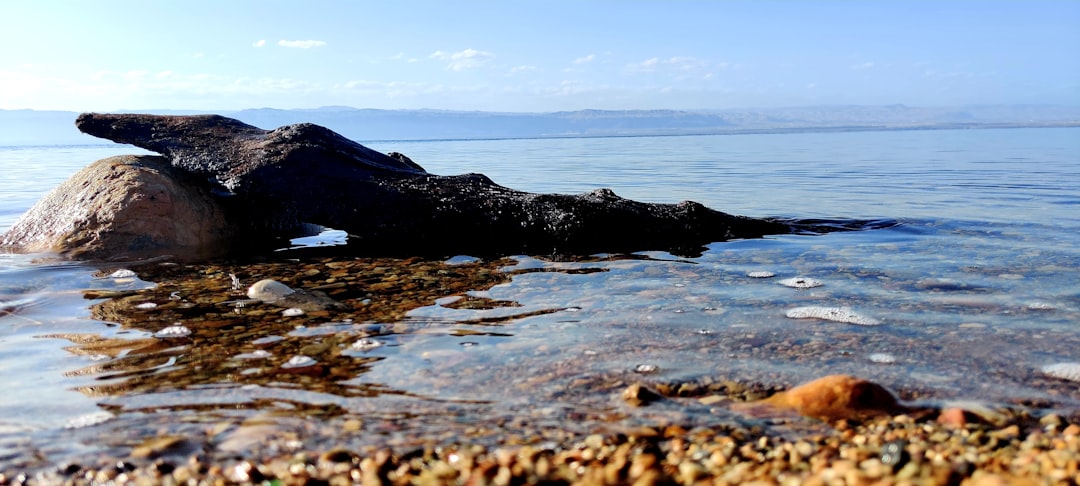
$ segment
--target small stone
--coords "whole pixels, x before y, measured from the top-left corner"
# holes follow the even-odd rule
[[[868,358],[871,362],[881,364],[895,364],[897,360],[895,356],[891,354],[887,353],[873,353],[868,356]]]
[[[305,311],[303,309],[292,307],[282,311],[282,317],[293,317],[305,315]]]
[[[869,381],[846,375],[830,375],[799,386],[785,392],[781,392],[761,401],[739,404],[733,408],[750,413],[755,416],[766,416],[793,412],[799,415],[830,421],[845,419],[860,419],[874,416],[893,415],[906,412],[908,408],[899,403],[895,395],[885,387]]]
[[[282,368],[287,368],[287,369],[308,367],[317,364],[316,360],[308,356],[302,355],[298,355],[289,359],[286,363],[282,365]]]
[[[658,365],[652,364],[640,364],[634,367],[634,372],[640,374],[649,374],[656,373],[659,369]]]
[[[248,289],[247,294],[249,298],[259,300],[266,303],[274,303],[295,292],[293,289],[275,280],[269,279],[265,279],[257,282]]]
[[[910,458],[910,457],[905,449],[906,443],[901,440],[886,443],[883,447],[880,458],[881,463],[893,469],[894,471],[904,466]]]
[[[134,271],[127,269],[118,269],[108,275],[108,278],[118,279],[127,278],[132,278],[138,276]]]
[[[181,325],[177,323],[177,324],[170,326],[164,328],[154,334],[154,337],[165,339],[186,337],[192,334],[191,330],[185,326]]]
[[[645,386],[636,383],[627,387],[622,394],[622,399],[632,406],[637,407],[647,405],[663,398],[662,396]]]
[[[380,341],[375,339],[367,338],[361,338],[352,344],[351,347],[356,350],[365,351],[377,348],[382,346],[384,344]]]
[[[785,286],[800,289],[806,289],[818,287],[823,285],[822,282],[812,278],[804,277],[796,277],[780,280],[778,283]]]
[[[815,319],[826,320],[835,322],[869,326],[879,325],[880,321],[857,313],[846,307],[827,307],[807,306],[790,309],[786,314],[786,317],[796,319]]]
[[[154,309],[158,306],[156,303],[150,302],[145,302],[147,303],[143,303],[133,306],[137,309],[144,310]]]

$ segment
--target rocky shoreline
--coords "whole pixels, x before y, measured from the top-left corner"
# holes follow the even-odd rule
[[[464,444],[401,450],[378,448],[352,450],[341,448],[296,450],[289,437],[262,444],[268,451],[279,447],[294,452],[266,457],[220,457],[174,454],[187,448],[184,439],[168,438],[149,441],[126,458],[110,458],[92,466],[68,464],[30,476],[9,471],[0,474],[0,484],[528,484],[959,484],[976,485],[1077,484],[1080,480],[1080,424],[1067,422],[1059,415],[1047,415],[1037,421],[953,426],[916,420],[906,414],[859,423],[837,421],[829,433],[775,435],[756,429],[724,427],[687,429],[679,425],[641,427],[615,434],[594,434],[562,443],[516,445],[514,436],[505,436],[503,445],[492,447]]]
[[[43,335],[72,342],[71,353],[109,356],[109,361],[71,373],[107,376],[109,381],[81,391],[92,396],[114,397],[111,421],[64,432],[68,440],[112,443],[97,455],[56,464],[45,456],[15,460],[0,469],[0,484],[910,484],[1077,484],[1080,480],[1080,411],[1054,410],[1037,405],[951,407],[927,406],[919,391],[899,390],[899,406],[891,392],[853,382],[853,398],[838,400],[833,381],[821,391],[746,376],[695,383],[651,381],[647,373],[576,379],[565,400],[592,405],[552,417],[543,402],[491,415],[489,423],[461,421],[451,408],[429,413],[419,409],[392,417],[385,411],[351,411],[298,398],[280,405],[255,401],[238,411],[212,404],[119,408],[125,397],[198,388],[260,386],[269,381],[298,390],[343,397],[402,393],[391,388],[345,385],[380,359],[356,354],[350,343],[418,330],[375,328],[403,321],[409,310],[452,295],[463,297],[447,305],[478,309],[509,308],[507,322],[544,311],[515,308],[516,303],[465,295],[507,281],[515,274],[536,269],[508,270],[509,260],[480,260],[454,265],[428,259],[306,258],[191,265],[153,261],[120,269],[103,269],[102,277],[127,278],[134,274],[158,285],[137,291],[86,291],[94,318],[158,335],[148,339],[108,339],[87,335]],[[293,288],[313,289],[348,305],[286,317],[282,307],[244,301],[247,286],[262,279],[275,279]],[[271,349],[268,368],[236,369],[238,353],[250,355]],[[294,339],[290,332],[330,320],[349,324]],[[309,356],[319,364],[285,371],[290,356]],[[497,319],[479,323],[487,333],[500,333]],[[479,331],[462,328],[452,331],[468,337]],[[188,333],[161,335],[177,325]],[[549,377],[528,377],[539,386]],[[686,410],[705,411],[692,419]]]

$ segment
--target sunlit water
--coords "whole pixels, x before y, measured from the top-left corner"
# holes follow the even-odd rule
[[[365,437],[408,435],[410,428],[394,421],[406,416],[421,431],[426,413],[469,425],[526,408],[537,425],[565,423],[568,410],[627,413],[609,396],[589,395],[587,384],[648,369],[648,380],[673,382],[744,377],[765,382],[790,383],[831,373],[852,373],[938,399],[974,399],[1011,404],[1039,403],[1053,408],[1078,409],[1076,383],[1047,381],[1037,371],[1045,364],[1080,361],[1080,128],[1044,129],[907,131],[491,141],[370,142],[374,150],[404,152],[433,174],[483,173],[504,186],[535,192],[579,193],[606,186],[626,198],[658,202],[693,200],[730,213],[754,216],[894,219],[903,223],[889,229],[714,243],[702,257],[688,259],[644,250],[649,259],[615,259],[591,263],[553,263],[521,256],[516,267],[605,269],[594,273],[524,273],[479,295],[518,302],[524,307],[481,311],[447,309],[435,302],[415,310],[403,325],[425,330],[379,337],[387,344],[361,353],[384,358],[352,381],[395,389],[395,394],[345,398],[296,388],[247,387],[180,390],[127,396],[92,397],[73,390],[93,383],[96,377],[64,375],[109,357],[79,355],[62,349],[69,342],[41,337],[56,333],[150,335],[90,319],[80,290],[90,288],[136,288],[146,282],[94,277],[96,269],[77,264],[36,263],[33,256],[0,255],[0,463],[33,449],[55,458],[95,446],[91,436],[145,422],[153,407],[216,402],[249,403],[268,398],[342,407],[349,415],[390,424]],[[48,190],[91,161],[135,150],[117,146],[0,148],[0,228],[5,229]],[[433,325],[514,312],[561,308],[565,311],[513,320],[490,335],[454,336]],[[878,322],[875,327],[787,317],[787,311],[802,306],[843,307]],[[820,280],[824,285],[802,291],[778,284],[781,279],[800,276]],[[80,428],[82,442],[66,440],[67,427],[106,418],[105,424]],[[775,272],[775,278],[748,278],[753,271]],[[198,423],[189,415],[174,422]],[[1052,384],[1073,392],[1054,392]]]

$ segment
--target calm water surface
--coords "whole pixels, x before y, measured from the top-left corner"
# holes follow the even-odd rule
[[[22,460],[33,450],[53,460],[94,449],[103,435],[153,422],[152,408],[221,400],[251,406],[257,399],[276,398],[294,405],[262,405],[266,408],[331,403],[364,420],[372,441],[446,428],[445,416],[467,425],[526,408],[538,424],[566,425],[569,410],[647,414],[623,409],[610,395],[576,391],[578,384],[628,375],[640,364],[656,366],[648,381],[689,381],[740,377],[785,384],[832,373],[854,373],[917,396],[1080,410],[1077,384],[1043,377],[1037,370],[1047,364],[1080,360],[1080,128],[1051,129],[956,130],[489,141],[370,142],[372,149],[404,152],[433,174],[482,172],[504,186],[536,192],[579,193],[606,186],[625,198],[658,202],[697,201],[724,211],[751,216],[895,219],[902,224],[888,229],[814,236],[784,236],[712,244],[703,256],[688,259],[657,252],[641,252],[652,259],[615,259],[593,263],[551,262],[520,256],[516,268],[604,269],[594,273],[529,272],[477,295],[519,302],[526,309],[568,309],[501,324],[498,335],[456,336],[448,331],[470,327],[453,323],[506,311],[451,310],[434,302],[413,311],[406,323],[426,331],[393,335],[393,344],[370,352],[384,358],[352,381],[390,386],[409,395],[341,397],[296,388],[222,387],[100,397],[76,391],[101,377],[65,374],[110,358],[65,351],[68,341],[42,338],[53,333],[94,333],[108,337],[144,337],[147,333],[92,320],[80,291],[89,288],[136,288],[153,284],[134,279],[101,278],[83,264],[37,262],[34,256],[0,255],[0,372],[5,390],[0,395],[0,462]],[[0,148],[0,228],[6,229],[43,194],[88,163],[106,156],[139,151],[122,146]],[[845,307],[879,322],[875,327],[785,317],[788,310],[803,306]],[[799,276],[820,280],[824,286],[799,291],[777,283],[781,279]],[[159,412],[174,423],[200,423],[198,412]],[[748,278],[750,271],[774,271],[776,278]],[[890,354],[892,364],[871,360],[874,354]],[[410,426],[396,421],[408,411]]]

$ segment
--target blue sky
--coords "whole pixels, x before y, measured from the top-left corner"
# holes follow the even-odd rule
[[[132,0],[4,0],[0,22],[0,109],[51,109],[81,111],[173,109],[224,110],[258,107],[297,108],[342,105],[364,108],[418,108],[501,111],[550,111],[584,109],[713,109],[834,104],[904,104],[916,106],[1030,103],[1080,105],[1080,1],[676,1],[508,0],[504,1]]]

